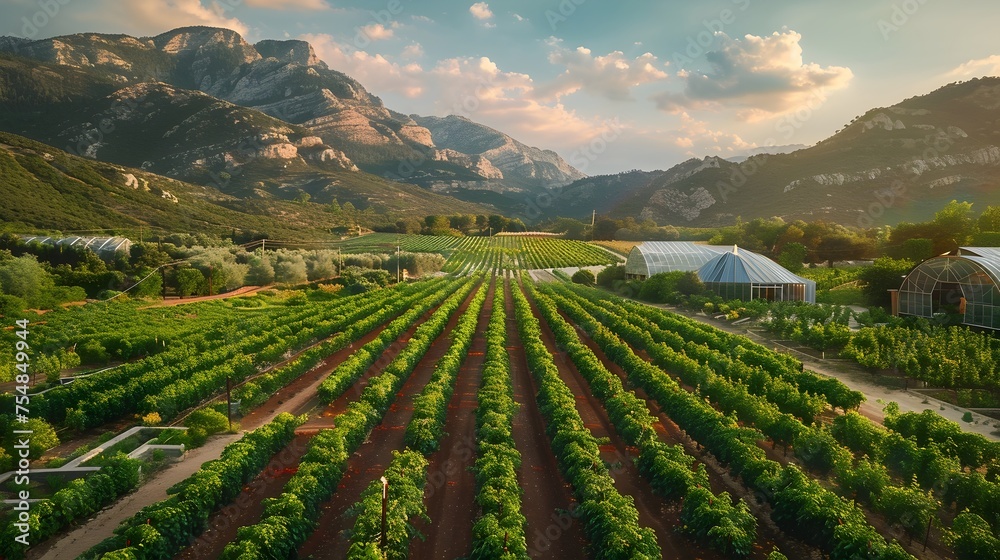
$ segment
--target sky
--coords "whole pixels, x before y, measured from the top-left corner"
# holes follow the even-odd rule
[[[762,146],[815,143],[831,135],[868,109],[891,105],[955,81],[1000,73],[1000,4],[992,0],[799,0],[618,0],[500,0],[477,2],[462,0],[5,0],[0,5],[0,34],[37,39],[86,31],[148,36],[186,25],[211,25],[236,29],[248,41],[295,38],[309,41],[328,66],[356,78],[390,108],[401,113],[440,116],[458,114],[502,131],[527,144],[555,151],[589,175],[667,168],[692,157],[731,156]]]

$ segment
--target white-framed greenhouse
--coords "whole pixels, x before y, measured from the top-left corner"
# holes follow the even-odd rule
[[[696,271],[706,287],[727,299],[766,299],[772,301],[803,301],[815,303],[816,285],[814,281],[796,275],[772,260],[756,253],[734,246],[705,245],[689,242],[644,242],[632,248],[626,261],[626,277],[634,279],[644,279],[658,273],[678,271]]]
[[[894,307],[897,314],[931,318],[940,313],[963,314],[963,324],[1000,330],[1000,248],[986,247],[962,247],[952,254],[947,254],[925,260],[904,277]]]
[[[131,248],[131,242],[128,238],[120,237],[89,237],[73,236],[60,238],[47,236],[41,236],[21,235],[22,240],[26,243],[39,243],[57,246],[82,247],[89,249],[103,259],[110,260],[119,252],[129,255]]]

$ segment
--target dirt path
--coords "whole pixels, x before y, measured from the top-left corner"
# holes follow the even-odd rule
[[[299,550],[299,557],[317,559],[338,559],[346,557],[350,542],[343,531],[353,527],[354,520],[345,516],[346,510],[355,504],[366,487],[381,476],[392,459],[392,451],[403,449],[404,430],[413,415],[413,399],[417,396],[433,374],[437,361],[446,353],[451,341],[448,335],[454,328],[460,316],[466,311],[473,296],[473,290],[451,317],[442,334],[437,337],[404,384],[383,420],[348,461],[346,472],[332,498],[320,506],[321,512],[316,529]]]
[[[475,463],[477,393],[480,386],[486,347],[486,334],[496,283],[495,277],[488,289],[486,299],[478,318],[476,329],[469,351],[457,375],[454,392],[448,406],[448,413],[445,428],[447,432],[440,444],[440,449],[429,457],[428,481],[424,498],[431,524],[418,520],[414,525],[426,536],[426,540],[412,539],[409,552],[411,558],[457,558],[466,556],[471,552],[472,536],[472,522],[475,517],[476,482],[474,473],[470,469]]]
[[[587,383],[567,354],[557,348],[550,326],[540,313],[532,299],[532,309],[541,324],[542,339],[555,361],[561,378],[575,395],[577,407],[585,426],[597,438],[608,438],[611,444],[600,446],[603,461],[611,465],[610,473],[619,492],[624,496],[632,496],[638,513],[640,526],[650,528],[654,531],[663,556],[667,558],[695,557],[706,560],[725,558],[721,554],[689,539],[675,531],[679,524],[680,507],[678,503],[669,503],[654,493],[648,482],[641,476],[634,462],[638,457],[638,450],[627,445],[617,433],[600,400],[593,396]]]
[[[519,406],[513,422],[513,438],[522,460],[519,477],[524,493],[522,497],[522,510],[527,520],[526,535],[529,553],[534,558],[582,559],[586,557],[585,550],[586,543],[580,523],[559,523],[566,518],[559,515],[575,504],[570,487],[561,476],[545,430],[545,425],[536,401],[537,385],[528,368],[516,320],[510,289],[519,289],[508,281],[505,296],[509,356],[514,396]]]
[[[205,461],[218,458],[225,446],[238,439],[239,435],[228,434],[211,438],[204,446],[187,452],[184,459],[160,472],[134,492],[124,497],[71,531],[28,552],[28,559],[55,560],[62,560],[75,558],[108,537],[112,536],[114,528],[147,505],[167,497],[167,489],[186,478],[198,470]]]
[[[266,286],[245,286],[232,291],[208,296],[198,296],[182,298],[177,296],[173,296],[156,303],[145,308],[174,306],[197,302],[231,298],[232,297],[251,295],[262,289],[266,288]]]

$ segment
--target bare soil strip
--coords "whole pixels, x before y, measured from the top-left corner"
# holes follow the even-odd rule
[[[486,347],[485,335],[490,317],[490,306],[496,286],[495,279],[489,287],[484,305],[479,315],[476,329],[470,349],[457,375],[454,392],[448,406],[448,414],[445,427],[446,434],[440,443],[439,450],[429,457],[428,481],[424,498],[431,524],[419,519],[414,525],[426,536],[426,540],[412,539],[409,553],[411,558],[459,558],[471,553],[473,519],[476,509],[476,475],[469,469],[475,464],[477,393],[480,385]]]
[[[299,549],[299,557],[317,559],[341,559],[346,557],[350,543],[344,531],[353,526],[353,519],[346,518],[345,513],[358,499],[370,482],[379,479],[392,459],[392,451],[403,449],[404,434],[413,412],[412,402],[432,376],[437,362],[448,351],[451,341],[448,335],[454,328],[460,316],[465,313],[476,290],[473,290],[452,316],[444,330],[417,364],[379,426],[374,429],[369,438],[348,461],[347,470],[332,498],[322,505],[317,528]],[[351,391],[351,400],[357,398]]]
[[[518,289],[508,281],[505,296],[509,356],[515,399],[520,406],[513,423],[513,438],[523,461],[519,477],[524,493],[522,497],[522,509],[527,521],[526,536],[529,553],[536,558],[584,559],[586,542],[580,522],[565,513],[575,504],[570,487],[561,476],[545,430],[545,424],[536,402],[537,386],[529,371],[515,316],[510,289]]]

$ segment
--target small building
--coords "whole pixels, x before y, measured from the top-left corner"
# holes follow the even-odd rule
[[[963,324],[1000,330],[1000,248],[984,247],[962,247],[954,252],[925,260],[904,277],[900,288],[893,298],[893,314],[932,318],[938,314],[959,314],[963,316]]]
[[[41,243],[56,246],[88,248],[104,260],[113,260],[116,254],[120,252],[128,256],[131,249],[131,242],[128,238],[120,237],[85,237],[75,236],[60,238],[45,236],[37,236],[21,235],[21,239],[27,244],[34,243]]]
[[[644,242],[631,249],[626,262],[626,278],[643,279],[658,273],[678,271],[695,271],[707,288],[725,298],[742,300],[761,299],[772,301],[803,301],[815,303],[816,293],[816,282],[794,274],[767,257],[735,246],[716,246],[685,242]]]

